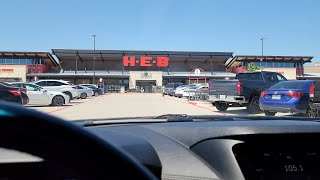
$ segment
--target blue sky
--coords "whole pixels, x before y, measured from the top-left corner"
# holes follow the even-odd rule
[[[91,35],[96,33],[96,49],[149,50],[214,51],[221,51],[234,52],[234,55],[261,55],[261,37],[266,37],[264,55],[294,55],[315,56],[314,61],[320,61],[320,0],[314,0],[192,0],[163,0],[159,1],[153,0],[126,0],[102,1],[92,0],[88,1],[70,0],[54,0],[50,1],[42,0],[1,0],[0,51],[49,51],[53,48],[88,49],[93,49],[93,39]]]

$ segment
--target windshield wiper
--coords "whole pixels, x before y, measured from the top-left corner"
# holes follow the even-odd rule
[[[167,119],[167,122],[188,122],[193,121],[193,117],[186,114],[164,114],[166,115],[162,115],[154,118],[155,119]]]
[[[74,121],[74,123],[83,126],[97,126],[101,125],[124,124],[136,124],[155,123],[178,122],[190,122],[211,121],[248,121],[271,120],[281,120],[304,121],[311,121],[320,122],[320,117],[318,118],[299,117],[291,116],[292,117],[284,116],[231,116],[211,115],[191,116],[184,114],[166,114],[161,116],[151,117],[134,117],[118,118],[100,119],[86,120],[82,120]]]
[[[154,123],[173,122],[188,122],[193,121],[192,117],[185,114],[166,114],[164,115],[152,117],[148,116],[149,117],[136,117],[116,118],[101,119],[83,120],[77,120],[72,122],[74,123],[81,126],[93,126],[102,125],[121,124],[129,124],[148,123]]]

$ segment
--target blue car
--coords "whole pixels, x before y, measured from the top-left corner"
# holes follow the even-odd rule
[[[278,112],[302,113],[307,115],[309,110],[309,94],[311,85],[313,81],[311,80],[295,80],[291,81],[286,81],[280,82],[263,91],[260,96],[259,103],[261,110],[263,110],[266,116],[274,116]]]

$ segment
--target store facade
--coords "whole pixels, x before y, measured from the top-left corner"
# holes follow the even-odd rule
[[[233,53],[229,52],[193,52],[171,51],[132,51],[110,50],[79,50],[57,49],[53,49],[52,53],[59,59],[62,69],[58,72],[43,73],[28,75],[31,79],[33,75],[44,79],[53,78],[64,79],[76,84],[87,83],[102,83],[108,86],[124,86],[127,90],[134,89],[138,87],[142,87],[146,90],[151,89],[158,88],[170,82],[179,82],[188,83],[190,77],[196,76],[190,72],[195,68],[199,68],[204,71],[202,75],[208,79],[214,78],[219,79],[227,77],[234,77],[234,74],[225,71],[225,64],[228,59],[231,58]],[[206,82],[203,78],[199,82]]]
[[[58,62],[50,53],[46,52],[18,52],[4,51],[0,51],[0,81],[5,82],[21,81],[24,82],[28,81],[27,74],[36,74],[43,73],[60,69],[60,66]]]

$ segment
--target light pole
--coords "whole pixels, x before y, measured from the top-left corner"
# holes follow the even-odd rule
[[[262,44],[262,56],[260,62],[263,63],[264,55],[264,39],[267,39],[262,37],[260,40],[261,40]],[[263,70],[263,64],[261,64],[261,70]]]
[[[262,38],[260,39],[262,43],[262,59],[260,60],[263,60],[264,56],[264,39],[265,39],[267,38]]]
[[[95,84],[95,41],[96,35],[94,34],[92,35],[94,39],[94,53],[93,66],[93,84]]]

